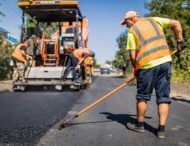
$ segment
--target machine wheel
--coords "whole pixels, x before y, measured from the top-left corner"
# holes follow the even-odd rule
[[[63,85],[55,85],[55,89],[59,91],[62,91],[63,89]]]
[[[19,91],[23,92],[26,91],[26,86],[20,85],[13,85],[12,88],[13,93],[14,92]]]

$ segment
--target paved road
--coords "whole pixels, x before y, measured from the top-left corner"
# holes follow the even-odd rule
[[[190,105],[189,103],[173,101],[168,119],[168,124],[166,128],[166,139],[162,140],[156,138],[155,134],[158,123],[157,111],[155,101],[155,94],[153,97],[151,102],[149,102],[147,114],[146,113],[145,133],[141,134],[128,130],[125,126],[127,122],[134,122],[135,118],[135,100],[134,98],[136,90],[135,86],[127,86],[121,91],[107,99],[88,112],[73,120],[73,124],[67,127],[62,130],[58,130],[59,123],[50,129],[46,134],[40,141],[38,145],[53,146],[127,146],[125,145],[134,146],[190,146]],[[70,114],[75,113],[91,103],[112,89],[123,83],[123,79],[115,78],[102,77],[98,77],[95,82],[88,91],[84,92],[83,96],[76,102],[74,106],[69,113]]]
[[[68,91],[62,92],[49,91],[45,91],[42,89],[37,89],[39,90],[34,89],[27,92],[4,92],[0,93],[0,145],[9,145],[13,146],[18,145],[18,146],[23,145],[35,145],[48,129],[54,125],[63,118],[67,112],[72,106],[75,101],[81,96],[82,92],[72,92]]]

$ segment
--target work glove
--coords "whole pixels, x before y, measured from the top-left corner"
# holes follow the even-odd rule
[[[80,69],[80,65],[78,64],[75,68],[75,70],[79,70]]]
[[[186,44],[182,41],[178,42],[177,43],[177,49],[179,52],[185,49],[186,48]]]

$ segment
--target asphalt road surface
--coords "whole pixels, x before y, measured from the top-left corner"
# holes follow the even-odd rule
[[[63,119],[67,112],[72,106],[75,101],[81,96],[82,92],[69,92],[71,91],[60,92],[45,90],[42,88],[35,88],[31,90],[26,92],[4,92],[0,93],[0,145],[18,146],[23,145],[35,145],[46,132],[49,128],[56,124],[59,120]]]
[[[135,121],[135,103],[136,101],[134,97],[135,96],[136,88],[135,86],[127,86],[121,91],[113,95],[89,111],[85,113],[79,117],[73,120],[71,125],[61,130],[58,130],[58,127],[61,122],[60,122],[48,131],[45,136],[41,139],[38,145],[53,146],[116,146],[190,146],[190,104],[185,102],[178,102],[173,100],[171,106],[166,129],[166,138],[161,140],[156,137],[156,129],[158,125],[158,121],[157,110],[155,100],[155,95],[153,95],[152,100],[148,106],[148,110],[146,114],[145,133],[138,133],[131,131],[126,128],[126,123]],[[67,113],[71,115],[75,113],[88,105],[116,87],[124,82],[124,79],[105,77],[98,77],[95,82],[88,91],[86,91],[83,95],[75,104],[69,113]]]
[[[122,84],[124,80],[120,78],[102,76],[97,78],[88,90],[83,90],[79,92],[64,91],[64,92],[32,90],[24,93],[20,92],[4,92],[0,93],[0,145],[18,146],[23,145],[62,146],[124,146],[128,145],[133,146],[154,146],[152,145],[161,146],[190,146],[190,104],[186,102],[178,102],[174,100],[171,105],[166,131],[166,139],[160,140],[156,138],[155,134],[158,123],[157,111],[154,94],[151,102],[149,102],[145,126],[146,130],[145,133],[140,134],[129,130],[125,126],[127,122],[135,122],[135,99],[136,87],[131,85],[124,88],[124,89],[110,97],[79,117],[73,120],[71,125],[59,131],[58,127],[64,118],[67,112],[70,116],[88,105],[113,89]]]

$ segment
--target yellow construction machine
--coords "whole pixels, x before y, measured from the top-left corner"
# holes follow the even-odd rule
[[[68,54],[72,53],[73,50],[80,48],[84,48],[86,43],[83,39],[83,31],[88,28],[87,21],[83,21],[87,18],[83,17],[80,10],[78,1],[74,0],[19,0],[18,5],[21,9],[23,13],[22,16],[22,21],[21,42],[31,38],[36,38],[38,45],[31,45],[33,51],[29,52],[33,57],[34,55],[31,65],[28,66],[25,73],[25,82],[18,81],[13,83],[13,90],[24,90],[28,86],[37,86],[44,85],[46,86],[50,85],[62,87],[65,85],[75,85],[79,90],[85,83],[81,80],[76,85],[73,80],[74,78],[72,70],[67,77],[67,80],[62,80],[65,68],[68,61]],[[56,28],[52,34],[47,34],[47,31],[45,31],[45,27],[52,26],[52,23]],[[29,26],[34,26],[33,30],[29,32]],[[32,18],[34,24],[27,24]],[[36,41],[32,41],[32,44]]]

